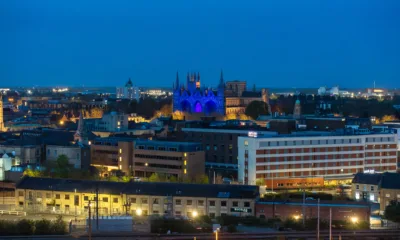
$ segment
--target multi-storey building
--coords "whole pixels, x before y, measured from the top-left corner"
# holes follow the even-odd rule
[[[234,127],[188,127],[182,128],[177,137],[180,141],[195,142],[200,142],[205,152],[206,171],[216,171],[226,177],[231,177],[232,175],[236,178],[237,177],[238,151],[238,136],[246,136],[255,128],[241,129],[235,125]],[[277,135],[277,132],[259,131],[256,133],[266,135]]]
[[[257,179],[266,179],[266,183],[267,187],[297,187],[320,185],[320,181],[314,183],[313,178],[323,178],[326,184],[336,183],[341,181],[350,182],[354,174],[367,170],[396,172],[397,168],[397,136],[393,134],[340,135],[331,134],[318,136],[312,135],[283,135],[276,137],[269,137],[257,135],[259,137],[239,137],[238,143],[239,173],[239,180],[245,184],[255,184]]]
[[[176,142],[159,141],[137,140],[134,143],[133,166],[134,176],[141,177],[148,177],[155,173],[159,173],[180,178],[187,177],[191,179],[195,178],[204,174],[205,164],[204,152],[200,144],[196,143]]]
[[[59,156],[63,155],[67,156],[70,165],[78,169],[88,169],[90,164],[90,148],[87,146],[85,146],[77,144],[71,144],[69,145],[46,145],[46,162],[56,162]]]
[[[140,177],[148,177],[155,173],[163,174],[180,178],[185,177],[192,179],[200,175],[204,174],[204,152],[201,145],[197,143],[158,141],[143,140],[130,138],[123,138],[112,137],[108,138],[99,138],[95,140],[91,146],[91,165],[99,167],[106,167],[110,170],[122,170],[125,174]]]
[[[100,216],[118,215],[122,213],[132,215],[151,215],[155,214],[162,215],[191,217],[195,216],[207,215],[213,218],[222,215],[253,216],[255,209],[255,202],[259,195],[259,190],[257,186],[234,185],[179,184],[175,183],[165,183],[131,182],[127,183],[117,182],[79,180],[25,177],[17,184],[15,198],[16,209],[34,213],[51,213],[79,215],[88,213],[90,200],[93,212],[98,205]]]
[[[98,167],[105,167],[108,171],[115,170],[120,170],[129,175],[131,175],[133,170],[132,168],[133,150],[133,143],[134,139],[130,138],[122,138],[110,137],[108,138],[99,138],[95,139],[91,145],[91,165]]]
[[[130,99],[134,99],[137,101],[139,101],[140,97],[140,91],[138,87],[133,86],[133,84],[130,78],[129,79],[127,83],[126,83],[124,87],[117,87],[116,92],[116,94],[117,98]]]
[[[85,126],[88,131],[99,132],[118,132],[129,129],[128,128],[128,115],[124,114],[120,114],[116,112],[112,112],[108,114],[104,114],[102,118],[98,118],[86,119],[84,121]]]

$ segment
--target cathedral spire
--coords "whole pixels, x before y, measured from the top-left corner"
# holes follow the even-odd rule
[[[225,84],[224,83],[223,72],[221,68],[220,79],[220,84],[221,86]]]
[[[177,89],[179,89],[179,74],[177,70],[176,75],[176,80],[174,89],[175,91],[175,87]]]
[[[198,71],[197,75],[197,79],[200,83],[200,73]]]

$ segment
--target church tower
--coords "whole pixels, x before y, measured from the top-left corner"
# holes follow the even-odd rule
[[[83,111],[81,111],[79,118],[79,120],[77,130],[74,135],[74,139],[76,143],[77,142],[88,145],[88,135],[85,126],[84,127]]]
[[[293,118],[298,119],[301,117],[301,109],[300,100],[296,100],[294,108],[293,117]]]
[[[217,110],[219,114],[225,115],[225,110],[226,112],[225,105],[225,84],[223,74],[222,68],[221,70],[220,77],[220,81],[218,87],[217,97],[218,105],[218,110]]]
[[[3,107],[2,95],[0,93],[0,132],[1,132],[5,131],[4,122]]]

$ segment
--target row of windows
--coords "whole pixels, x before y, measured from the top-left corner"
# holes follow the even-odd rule
[[[339,138],[341,139],[336,139],[316,140],[307,140],[279,141],[266,141],[260,142],[260,147],[279,146],[293,146],[310,145],[331,144],[354,144],[361,143],[361,139],[359,138],[353,139],[349,139]]]
[[[223,141],[225,135],[228,135],[228,137],[229,140],[233,140],[233,136],[232,134],[228,134],[216,133],[211,133],[207,134],[204,134],[206,140],[219,140]],[[185,132],[185,139],[192,138],[196,139],[196,140],[200,139],[200,141],[203,137],[203,133],[198,133],[190,132],[192,133]]]
[[[233,149],[233,144],[229,144],[228,146],[228,150],[229,150],[231,154]],[[214,144],[213,146],[213,150],[216,151],[218,150],[218,145]],[[225,146],[223,143],[221,146],[220,144],[220,149],[223,150],[225,150]],[[208,151],[210,150],[210,146],[208,143],[206,146],[206,150]]]
[[[168,156],[151,155],[143,154],[135,154],[135,158],[139,158],[154,159],[169,160],[173,160],[182,161],[182,157]]]
[[[137,149],[145,150],[143,149],[149,150],[153,150],[166,151],[166,150],[170,151],[177,152],[178,149],[174,147],[171,147],[167,148],[163,146],[156,147],[152,146],[137,145],[136,148]]]
[[[320,152],[323,153],[347,151],[363,151],[363,147],[361,146],[355,146],[351,147],[330,147],[310,148],[306,148],[288,149],[290,148],[284,149],[273,149],[257,150],[256,153],[259,154],[281,154],[302,153],[316,153]]]
[[[283,157],[270,157],[256,158],[256,162],[258,163],[267,162],[282,162],[299,161],[318,160],[327,160],[338,159],[336,160],[344,159],[363,158],[363,154],[350,154],[346,155],[313,155],[309,156]]]
[[[182,166],[173,165],[161,164],[148,163],[147,165],[147,163],[139,162],[135,162],[135,166],[140,166],[153,167],[158,168],[175,169],[182,169]]]

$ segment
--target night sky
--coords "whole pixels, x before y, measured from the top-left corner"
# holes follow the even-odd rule
[[[181,80],[185,79],[187,71],[200,72],[203,83],[209,86],[217,86],[220,69],[224,70],[225,80],[246,79],[251,87],[254,82],[259,87],[313,87],[338,85],[342,87],[371,87],[375,79],[378,87],[400,87],[400,0],[375,0],[312,1],[224,0],[142,0],[113,1],[31,0],[22,1],[4,0],[0,2],[0,86],[82,86],[110,86],[123,85],[130,76],[136,86],[172,86],[176,71],[180,71]]]

